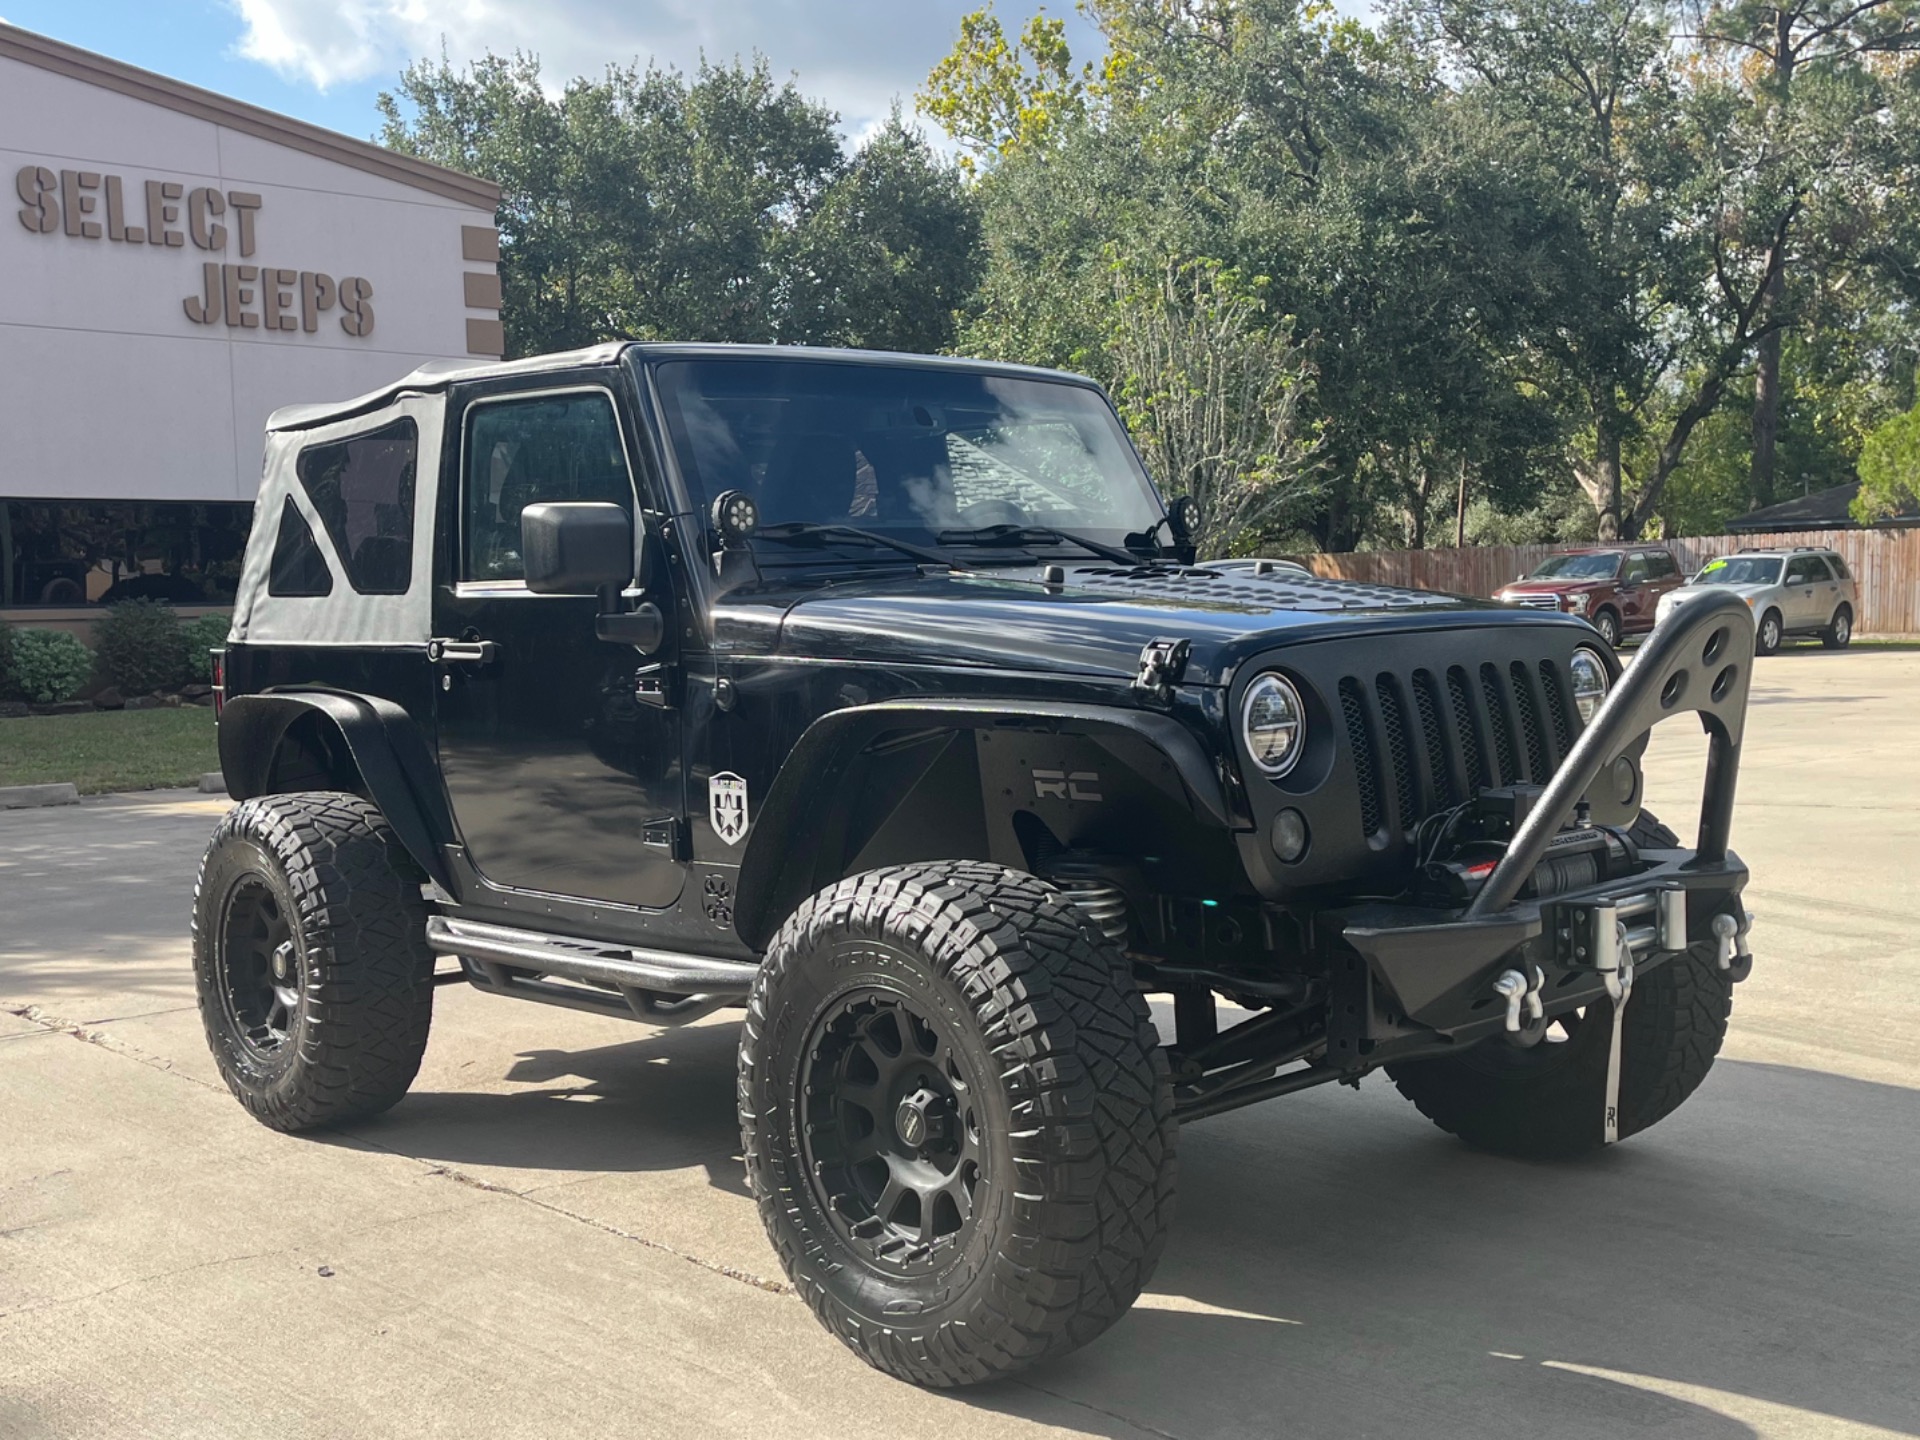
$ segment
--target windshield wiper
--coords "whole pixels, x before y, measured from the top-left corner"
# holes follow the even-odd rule
[[[883,533],[852,526],[814,522],[788,522],[774,525],[758,527],[751,532],[749,539],[800,544],[838,539],[856,541],[891,549],[916,559],[951,569],[956,568],[954,560],[941,552],[894,538]]]
[[[1077,545],[1096,555],[1131,568],[1164,562],[1070,532],[1051,527],[1018,525],[1006,523],[965,530],[961,529],[940,531],[937,538],[944,545],[995,547],[1010,547],[1054,543],[1068,543]]]

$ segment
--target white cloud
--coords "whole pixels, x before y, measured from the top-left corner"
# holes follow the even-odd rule
[[[957,37],[959,18],[983,0],[231,0],[245,24],[239,53],[323,90],[338,84],[389,79],[409,60],[446,51],[454,63],[519,49],[539,54],[546,77],[556,88],[574,74],[597,75],[608,65],[648,59],[690,71],[703,55],[719,63],[761,51],[782,79],[793,72],[803,93],[840,111],[845,128],[857,134],[883,116],[896,96],[910,109],[912,93]],[[1076,49],[1092,53],[1098,38],[1065,0],[1053,0],[1048,10],[1067,19]],[[1017,0],[1000,5],[1006,22],[1017,26],[1035,6]]]

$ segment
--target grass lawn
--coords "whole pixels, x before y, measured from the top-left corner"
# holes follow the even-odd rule
[[[194,786],[202,774],[219,769],[213,711],[209,708],[188,707],[10,719],[0,719],[0,786],[73,781],[82,794]]]

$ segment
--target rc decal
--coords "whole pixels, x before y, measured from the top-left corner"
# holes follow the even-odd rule
[[[737,844],[745,835],[750,823],[747,781],[733,772],[722,772],[711,776],[709,783],[710,817],[712,828],[719,839],[729,845]]]

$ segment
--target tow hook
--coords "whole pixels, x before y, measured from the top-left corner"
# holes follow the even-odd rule
[[[1743,980],[1751,973],[1752,955],[1746,936],[1752,922],[1752,913],[1746,913],[1744,926],[1731,913],[1721,912],[1713,917],[1711,926],[1716,942],[1716,957],[1718,968],[1736,982]]]
[[[1523,1047],[1534,1045],[1544,1036],[1545,1028],[1544,1008],[1541,996],[1546,976],[1539,966],[1533,966],[1531,980],[1519,969],[1510,969],[1503,972],[1493,982],[1494,993],[1506,1001],[1505,1029],[1508,1042]],[[1522,1018],[1523,1009],[1526,1017],[1524,1024]]]

